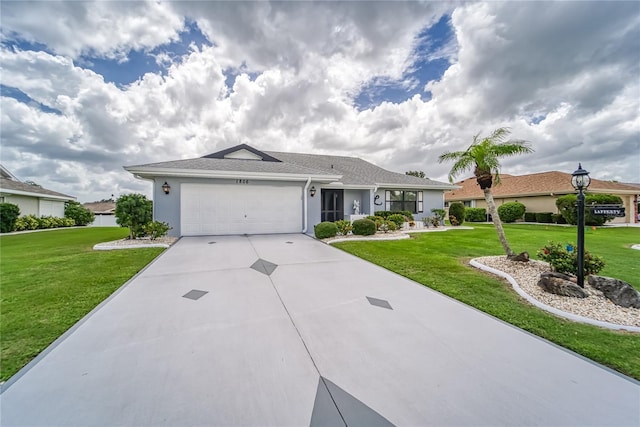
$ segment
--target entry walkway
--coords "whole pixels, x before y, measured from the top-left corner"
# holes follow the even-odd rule
[[[79,325],[28,369],[9,382],[1,397],[1,425],[93,426],[190,425],[314,426],[435,425],[640,425],[640,384],[388,271],[303,235],[275,235],[183,238]]]

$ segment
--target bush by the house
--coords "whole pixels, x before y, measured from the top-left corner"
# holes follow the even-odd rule
[[[67,201],[65,204],[64,214],[65,218],[69,218],[74,220],[76,226],[85,226],[92,223],[94,221],[95,217],[94,213],[90,210],[86,208],[76,201]]]
[[[0,232],[3,233],[14,231],[16,221],[20,214],[19,206],[11,203],[0,203]]]
[[[376,211],[374,215],[379,216],[387,220],[389,216],[399,214],[404,215],[407,219],[408,220],[414,220],[413,214],[409,211]]]
[[[346,220],[339,220],[334,223],[336,224],[338,233],[344,236],[348,235],[348,234],[352,229],[352,225],[350,221]]]
[[[613,220],[616,217],[608,216],[596,216],[592,215],[588,205],[595,204],[609,204],[622,205],[623,203],[622,199],[618,196],[607,194],[587,194],[585,197],[585,225],[598,226],[602,225],[606,222]],[[559,197],[556,201],[556,205],[560,213],[564,218],[568,224],[577,225],[577,195],[573,194],[563,196]]]
[[[563,216],[560,214],[553,214],[552,217],[552,221],[557,224],[565,224],[567,223]]]
[[[540,212],[535,214],[536,218],[537,223],[552,223],[553,221],[553,214],[550,212]]]
[[[497,211],[500,218],[502,222],[511,223],[522,218],[524,214],[526,209],[525,205],[519,202],[509,202],[503,204],[498,207]]]
[[[144,231],[143,226],[152,221],[152,202],[141,194],[133,193],[121,196],[117,199],[115,211],[116,221],[121,227],[129,227],[130,233],[129,238],[134,239],[144,235]]]
[[[538,258],[549,263],[554,271],[561,273],[576,275],[578,265],[576,245],[572,244],[564,245],[551,241],[542,248],[538,250],[537,254]],[[588,275],[597,273],[604,268],[605,264],[604,260],[599,256],[593,255],[585,250],[584,255],[584,273]],[[566,248],[571,247],[571,252]]]
[[[524,221],[527,222],[536,222],[536,213],[532,212],[525,212],[524,215]]]
[[[457,221],[459,220],[453,215],[450,215],[449,218],[449,220],[452,226],[458,226],[461,224]]]
[[[395,223],[397,227],[397,228],[401,228],[403,225],[407,220],[406,216],[404,214],[396,213],[397,214],[390,215],[386,218],[387,220]]]
[[[15,225],[15,231],[20,231],[55,228],[76,226],[74,220],[70,218],[64,218],[47,216],[41,217],[37,217],[34,215],[29,215],[17,218]]]
[[[336,236],[337,232],[338,232],[338,228],[335,223],[327,221],[317,224],[314,228],[315,238],[321,239],[328,238]]]
[[[143,228],[145,235],[149,236],[151,240],[156,240],[157,238],[165,236],[171,228],[168,223],[164,222],[157,221],[153,221],[144,225]]]
[[[353,228],[352,233],[356,235],[361,235],[366,236],[375,234],[376,230],[376,225],[374,221],[367,219],[358,219],[353,222]]]
[[[386,227],[387,231],[395,231],[399,228],[396,223],[390,220],[386,220],[383,225]]]
[[[452,202],[449,207],[449,212],[450,220],[451,224],[455,226],[460,225],[464,222],[465,216],[465,211],[466,209],[462,202]],[[451,217],[455,217],[455,225],[451,218]]]
[[[486,220],[486,209],[484,208],[466,208],[465,215],[465,221],[470,222],[485,222]]]
[[[376,226],[376,230],[383,231],[379,229],[381,225],[384,224],[385,220],[383,217],[379,216],[375,215],[377,216],[369,216],[365,218],[373,221],[375,221],[374,222]]]

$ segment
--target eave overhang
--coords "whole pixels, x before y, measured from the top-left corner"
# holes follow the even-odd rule
[[[276,173],[233,171],[222,171],[168,168],[148,168],[124,167],[124,169],[138,177],[144,179],[152,179],[157,176],[168,177],[210,178],[229,179],[247,179],[277,181],[307,181],[310,177],[313,182],[335,182],[341,179],[342,175],[304,174]]]

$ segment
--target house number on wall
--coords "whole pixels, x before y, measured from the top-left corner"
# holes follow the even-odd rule
[[[249,180],[245,179],[236,179],[236,183],[239,184],[249,184]]]

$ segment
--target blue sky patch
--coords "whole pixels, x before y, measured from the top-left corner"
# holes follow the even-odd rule
[[[190,47],[193,42],[200,50],[205,46],[211,46],[212,44],[201,31],[195,22],[191,21],[185,25],[185,30],[181,32],[178,40],[155,48],[151,51],[133,50],[128,53],[125,61],[114,59],[90,56],[81,56],[78,64],[103,76],[105,82],[110,82],[122,87],[141,79],[147,73],[157,73],[165,75],[171,64],[155,60],[160,55],[166,54],[174,62],[190,52]]]
[[[61,115],[61,111],[49,107],[41,103],[36,101],[20,90],[14,87],[3,85],[5,84],[0,84],[0,94],[4,97],[9,97],[15,99],[20,102],[29,105],[33,107],[37,107],[41,111],[47,113],[51,113]]]
[[[377,77],[366,83],[354,100],[356,107],[360,110],[372,108],[384,102],[401,103],[411,98],[416,94],[420,94],[424,100],[429,100],[431,96],[430,92],[425,92],[424,87],[428,82],[440,79],[450,64],[448,58],[442,55],[441,51],[451,40],[454,36],[449,15],[443,15],[437,23],[423,30],[416,38],[417,43],[413,53],[415,60],[398,81],[382,77]]]

